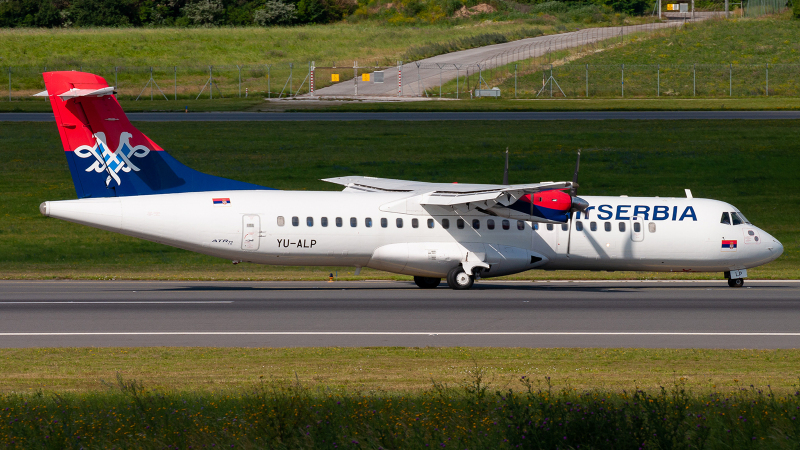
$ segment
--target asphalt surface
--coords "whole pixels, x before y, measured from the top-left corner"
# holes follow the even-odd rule
[[[331,86],[315,90],[314,94],[318,96],[346,96],[361,95],[383,97],[424,97],[429,95],[425,89],[432,89],[458,77],[463,77],[469,72],[474,74],[517,61],[538,57],[561,50],[591,45],[601,41],[629,39],[628,34],[652,32],[666,28],[680,27],[684,22],[680,20],[669,20],[665,22],[618,27],[597,27],[570,32],[524,39],[443,54],[404,64],[399,67],[388,67],[381,70],[383,74],[383,82],[375,83],[374,72],[370,72],[370,81],[364,81],[357,78],[337,83]],[[340,73],[352,70],[344,67],[323,67],[321,62],[315,72],[317,79],[329,78],[331,73]],[[704,20],[712,15],[698,15],[692,21]]]
[[[441,121],[470,120],[477,121],[500,120],[730,120],[751,120],[800,119],[800,111],[573,111],[571,112],[354,112],[280,113],[234,112],[178,113],[161,112],[141,113],[128,113],[127,117],[132,121],[154,122],[209,121],[361,121],[367,120],[388,121]],[[0,122],[53,122],[54,118],[52,113],[0,113]]]
[[[800,348],[800,281],[748,281],[743,289],[728,288],[724,280],[692,282],[498,282],[484,279],[469,291],[454,291],[442,286],[435,290],[420,290],[409,282],[171,282],[130,281],[0,281],[0,347],[79,346],[248,346],[271,347],[312,346],[495,346],[524,347]]]

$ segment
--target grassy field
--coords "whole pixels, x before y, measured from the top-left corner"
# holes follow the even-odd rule
[[[795,448],[800,432],[797,417],[800,406],[797,371],[800,355],[796,350],[746,351],[707,350],[398,348],[322,349],[97,348],[93,349],[28,349],[0,350],[0,390],[0,444],[7,448],[265,448],[498,448],[651,448],[768,449]]]
[[[429,181],[495,183],[501,178],[504,147],[511,148],[511,183],[570,178],[576,150],[582,147],[581,195],[683,196],[683,188],[691,188],[695,196],[728,201],[740,208],[754,223],[779,238],[785,246],[785,254],[774,263],[749,271],[752,278],[799,278],[800,240],[797,211],[787,206],[800,203],[797,173],[800,169],[796,143],[800,133],[794,121],[671,121],[668,128],[658,121],[483,122],[477,135],[474,122],[384,122],[379,128],[368,122],[220,123],[141,123],[137,126],[177,158],[197,170],[281,189],[338,190],[339,186],[318,181],[322,178],[355,174]],[[207,279],[321,279],[335,268],[280,268],[242,264],[233,267],[230,262],[43,217],[37,212],[41,201],[74,198],[75,193],[54,125],[46,123],[5,123],[0,130],[0,192],[5,197],[0,208],[0,278],[106,278]],[[514,278],[651,278],[694,277],[720,278],[720,274],[683,274],[552,272],[531,271]],[[363,272],[360,278],[393,277],[376,271]],[[352,268],[339,270],[340,277],[353,277]]]
[[[763,388],[769,385],[777,393],[791,393],[797,388],[800,363],[800,350],[578,349],[468,348],[171,348],[57,348],[0,350],[0,393],[33,393],[40,391],[87,393],[102,390],[120,373],[126,379],[139,381],[150,390],[206,393],[242,391],[264,382],[277,384],[300,383],[308,387],[364,393],[368,392],[397,393],[422,392],[432,387],[431,381],[455,387],[469,381],[479,372],[489,388],[522,390],[521,375],[541,382],[548,376],[555,389],[599,390],[614,392],[636,388],[652,391],[679,381],[692,392],[703,393],[752,385]]]
[[[800,84],[797,74],[800,69],[800,29],[787,17],[769,17],[758,19],[711,20],[655,34],[639,35],[622,45],[617,45],[598,51],[590,51],[577,58],[561,55],[555,58],[552,75],[557,81],[567,98],[586,98],[587,76],[589,83],[588,97],[628,97],[731,98],[779,96],[796,98],[800,96]],[[519,97],[533,98],[542,87],[543,77],[550,77],[550,65],[540,58],[517,63],[517,89]],[[514,64],[494,70],[492,85],[497,85],[509,98],[514,90]],[[564,98],[561,93],[555,88],[555,95]]]

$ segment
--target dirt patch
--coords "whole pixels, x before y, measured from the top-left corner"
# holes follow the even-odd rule
[[[464,18],[472,16],[478,14],[483,14],[495,12],[497,9],[488,4],[482,3],[477,5],[470,8],[464,6],[455,13],[453,17],[460,18]]]

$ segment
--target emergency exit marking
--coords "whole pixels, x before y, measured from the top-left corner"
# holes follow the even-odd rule
[[[363,73],[361,77],[363,82],[369,82],[370,80],[370,74],[366,73],[364,75]]]

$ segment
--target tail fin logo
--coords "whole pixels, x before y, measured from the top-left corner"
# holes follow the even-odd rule
[[[113,152],[109,150],[105,133],[101,132],[97,132],[92,136],[96,139],[94,146],[83,145],[78,147],[74,150],[74,154],[83,159],[94,157],[95,161],[90,166],[85,169],[86,172],[109,173],[106,182],[107,188],[113,179],[117,185],[121,185],[121,181],[119,175],[120,171],[127,173],[133,170],[137,172],[141,170],[130,161],[132,157],[143,158],[149,154],[150,149],[142,145],[131,146],[129,141],[133,134],[126,132],[122,132],[120,136],[118,148]]]

